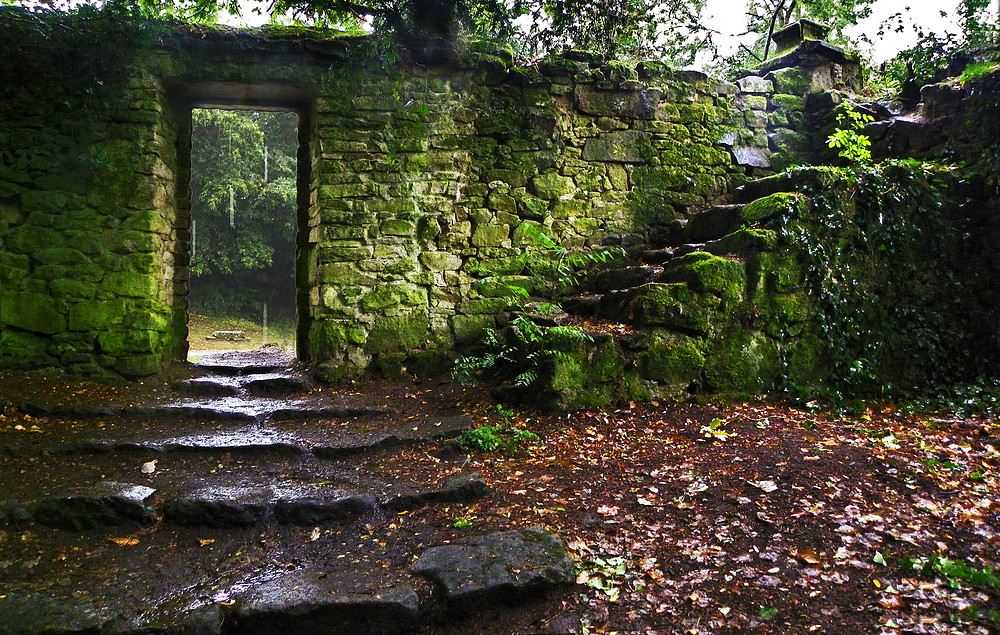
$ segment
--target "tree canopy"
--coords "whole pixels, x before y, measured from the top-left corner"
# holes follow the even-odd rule
[[[284,313],[294,316],[294,270],[296,219],[296,181],[297,117],[291,113],[209,110],[195,110],[193,114],[191,187],[194,236],[190,269],[192,281],[191,310],[196,313],[214,314],[227,312],[247,316],[257,315],[262,303],[268,303],[276,317]]]
[[[749,0],[738,9],[747,13],[747,33],[739,34],[714,32],[705,22],[707,0],[609,0],[599,3],[588,0],[272,0],[263,10],[271,19],[359,32],[370,31],[392,37],[401,48],[415,53],[418,61],[433,63],[435,56],[448,55],[459,35],[507,41],[521,57],[531,58],[564,48],[580,48],[619,58],[660,59],[679,67],[691,64],[697,57],[715,70],[755,66],[769,54],[768,35],[787,22],[802,17],[830,24],[832,40],[845,44],[844,29],[869,16],[879,0]],[[214,22],[223,10],[235,15],[247,10],[236,0],[2,0],[0,4],[11,4],[67,10],[82,3],[100,6],[105,10],[135,18],[165,18],[199,22]],[[923,26],[916,25],[921,42],[917,47],[940,54],[942,49],[972,42],[987,29],[986,11],[993,0],[960,0],[956,13],[964,34],[949,39]],[[718,54],[727,38],[755,33],[757,42],[723,58]],[[879,33],[904,29],[901,13],[897,23],[887,23]]]

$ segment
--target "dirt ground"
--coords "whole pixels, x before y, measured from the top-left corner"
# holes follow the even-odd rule
[[[477,623],[479,632],[546,632],[791,633],[998,633],[1000,626],[1000,424],[995,420],[967,420],[940,414],[907,415],[891,403],[873,403],[851,414],[781,401],[729,403],[719,399],[659,402],[568,414],[498,410],[486,387],[462,387],[447,382],[357,382],[315,391],[327,397],[350,397],[395,407],[401,419],[464,413],[479,424],[512,425],[538,433],[538,443],[516,454],[471,454],[461,467],[481,473],[495,493],[481,502],[428,508],[366,527],[359,533],[328,531],[327,553],[362,553],[375,569],[403,572],[418,548],[505,529],[541,525],[560,533],[579,562],[578,585],[526,611],[502,613]],[[250,532],[229,538],[214,530],[180,532],[156,525],[124,533],[90,532],[80,537],[31,525],[0,528],[0,593],[55,588],[72,595],[106,593],[143,552],[160,576],[135,574],[129,593],[167,596],[164,586],[178,583],[164,569],[218,578],[219,583],[267,557],[282,567],[322,556],[304,535]],[[161,400],[170,392],[160,379],[114,386],[5,372],[0,375],[0,479],[7,484],[51,471],[56,482],[64,457],[43,457],[41,469],[10,448],[24,443],[41,444],[87,434],[98,421],[66,421],[26,416],[21,409],[27,403],[90,405],[109,402],[139,404]],[[360,468],[400,478],[441,466],[432,445],[368,457]],[[202,549],[197,564],[180,556],[180,549]],[[281,552],[269,548],[279,541],[288,545]],[[210,601],[228,601],[222,593]]]

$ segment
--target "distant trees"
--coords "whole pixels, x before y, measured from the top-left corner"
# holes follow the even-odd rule
[[[276,317],[294,317],[294,270],[296,223],[296,179],[297,117],[291,113],[213,110],[195,110],[193,114],[191,183],[193,243],[190,267],[191,283],[191,312],[198,313],[239,315],[245,317],[259,317],[262,303],[268,303],[271,314]]]

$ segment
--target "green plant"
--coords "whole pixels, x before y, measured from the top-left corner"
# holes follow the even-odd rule
[[[459,442],[467,449],[487,453],[497,452],[507,454],[515,453],[527,446],[540,440],[537,434],[527,430],[517,428],[508,423],[504,425],[484,425],[467,431],[459,438]]]
[[[575,342],[592,341],[592,335],[575,326],[542,325],[525,315],[520,315],[512,320],[505,332],[490,328],[485,330],[479,351],[474,354],[460,357],[453,366],[452,376],[461,383],[475,382],[480,376],[491,373],[501,380],[511,380],[515,386],[532,386],[548,372],[551,359],[569,359],[564,349]],[[553,241],[535,226],[522,225],[525,235],[533,239],[539,249],[527,250],[519,256],[521,269],[530,275],[533,280],[531,287],[544,291],[548,297],[537,305],[537,313],[551,313],[559,310],[558,297],[578,284],[580,272],[591,265],[604,263],[625,252],[621,249],[603,249],[595,251],[570,252]],[[511,283],[507,277],[487,275],[473,287],[480,290],[491,288],[493,294],[511,298],[530,299],[526,286]]]
[[[900,558],[900,566],[907,571],[915,571],[926,577],[941,576],[951,588],[961,588],[963,582],[975,587],[995,593],[1000,592],[1000,572],[990,567],[974,568],[964,561],[960,560],[953,560],[944,556],[937,555],[929,558],[911,558],[907,556]]]
[[[486,330],[482,341],[483,349],[477,354],[460,357],[453,366],[452,376],[462,384],[475,382],[482,375],[491,373],[501,380],[510,379],[515,386],[532,386],[547,371],[546,362],[552,359],[567,359],[568,355],[558,347],[574,341],[592,341],[592,336],[578,327],[556,326],[540,326],[526,316],[519,316],[510,323],[509,337],[492,328]]]
[[[872,160],[870,148],[871,142],[868,136],[860,133],[867,123],[874,121],[874,117],[870,115],[856,111],[849,102],[845,102],[837,117],[837,122],[845,128],[838,127],[833,134],[828,137],[827,143],[830,148],[840,148],[839,156],[857,164],[869,164]]]

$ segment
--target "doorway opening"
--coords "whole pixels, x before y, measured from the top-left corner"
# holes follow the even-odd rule
[[[211,108],[194,108],[191,117],[190,176],[191,213],[188,270],[188,361],[196,362],[207,352],[257,349],[276,346],[295,357],[297,336],[296,285],[298,114],[287,111],[241,110]]]

